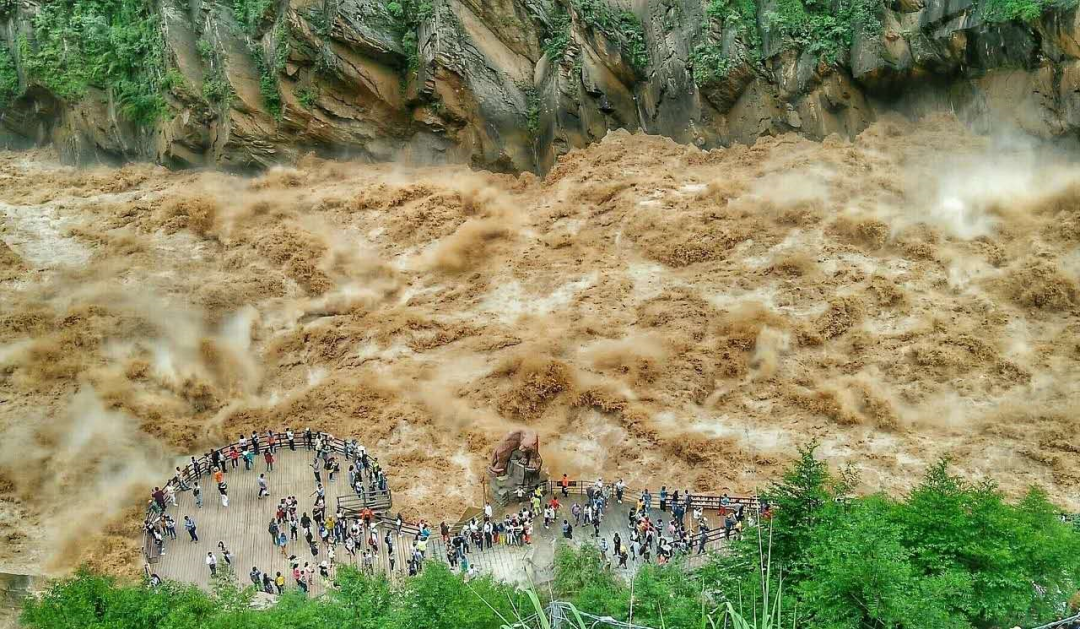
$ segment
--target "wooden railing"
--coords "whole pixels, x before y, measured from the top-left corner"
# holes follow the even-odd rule
[[[743,506],[755,511],[761,506],[758,497],[733,496],[699,493],[691,493],[690,507],[699,507],[707,511],[719,511],[722,506],[732,509]],[[594,482],[588,481],[568,480],[567,487],[567,494],[583,495],[588,493],[588,488],[594,486]],[[540,484],[545,494],[562,493],[561,480],[550,480]],[[641,497],[644,488],[633,488],[628,486],[624,488],[624,501],[637,502]],[[649,489],[650,500],[649,509],[659,508],[660,497],[658,493]],[[609,497],[613,496],[615,491],[614,485],[605,482],[604,487]],[[674,492],[670,492],[667,497],[669,508],[673,503],[672,499]],[[679,499],[680,503],[685,504],[685,493],[680,492]],[[526,496],[536,488],[526,488]]]
[[[156,502],[152,499],[148,502],[144,524],[143,552],[147,563],[157,563],[160,559],[160,552],[150,533],[146,528],[147,523],[156,526],[159,522],[162,514],[158,512]],[[210,453],[195,459],[199,470],[197,475],[191,462],[181,468],[181,478],[185,487],[202,477],[209,474],[212,464],[212,459]],[[346,447],[346,441],[323,433],[312,433],[311,443],[321,436],[334,453],[344,454]],[[231,448],[241,449],[238,441],[210,451],[220,452],[223,465],[228,463],[227,454]],[[275,447],[277,452],[289,447],[286,433],[274,433],[276,441]],[[298,450],[307,448],[307,442],[304,433],[294,433],[294,440]],[[180,491],[179,486],[173,484],[173,479],[169,479],[161,489],[172,487],[173,491]],[[260,442],[260,452],[264,451],[268,445],[264,440],[266,434],[259,434]],[[389,487],[385,492],[386,510],[390,505],[390,492]]]
[[[383,511],[388,511],[392,505],[392,495],[391,491],[388,487],[387,490],[365,491],[362,498],[356,494],[337,497],[337,506],[347,514],[355,517],[365,508],[370,509],[374,512]]]
[[[386,491],[365,492],[363,499],[354,495],[337,497],[337,506],[354,517],[364,508],[371,509],[379,521],[395,525],[394,519],[387,515],[392,505],[392,492],[388,487]],[[756,512],[761,506],[757,497],[730,496],[702,493],[690,493],[690,505],[708,511],[719,511],[722,506],[732,510],[742,505]],[[212,460],[208,454],[196,459],[201,474],[196,475],[190,463],[180,469],[185,486],[209,472]],[[541,487],[544,494],[562,493],[561,481],[549,481],[523,488],[526,499],[537,487]],[[144,554],[148,563],[154,563],[160,560],[159,552],[149,532],[144,531]],[[568,480],[567,494],[585,495],[594,484],[592,481]],[[624,487],[624,501],[636,503],[642,495],[642,488]],[[716,527],[706,532],[706,544],[725,538],[726,534],[724,527]],[[152,499],[148,505],[145,523],[156,524],[161,518]],[[344,453],[346,441],[329,436],[328,444],[335,453]],[[417,523],[403,523],[402,532],[412,536],[418,535],[421,529]],[[223,463],[228,461],[226,455],[232,447],[240,449],[239,442],[234,442],[216,450],[222,454]],[[276,448],[280,450],[289,447],[284,433],[274,433],[277,440]],[[307,445],[303,433],[293,433],[298,449],[306,449]],[[659,493],[650,490],[650,509],[659,508]],[[606,482],[604,486],[610,498],[614,497],[614,485]],[[452,533],[461,530],[463,522],[453,524]],[[685,505],[685,494],[680,492],[679,501]],[[312,441],[319,437],[319,433],[313,433]],[[673,492],[667,496],[670,504],[673,496]],[[260,443],[261,449],[265,448],[266,443]],[[166,486],[173,484],[171,479]]]

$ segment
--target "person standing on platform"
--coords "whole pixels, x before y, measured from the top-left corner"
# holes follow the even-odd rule
[[[222,554],[222,556],[225,561],[226,565],[231,567],[232,560],[232,556],[230,551],[228,550],[223,541],[219,541],[218,546]]]

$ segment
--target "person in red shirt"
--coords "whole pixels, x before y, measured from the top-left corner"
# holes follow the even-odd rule
[[[267,467],[267,471],[273,471],[273,465],[275,460],[273,455],[270,449],[267,449],[264,453],[264,457]]]
[[[235,446],[231,446],[229,453],[229,457],[232,463],[232,468],[237,469],[238,467],[239,453]]]

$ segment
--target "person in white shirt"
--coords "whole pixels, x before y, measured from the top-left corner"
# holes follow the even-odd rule
[[[217,564],[217,560],[215,556],[212,551],[208,552],[205,561],[209,568],[212,578],[216,576]]]

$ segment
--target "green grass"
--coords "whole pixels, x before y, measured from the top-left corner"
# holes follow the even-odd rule
[[[204,38],[201,38],[196,41],[196,50],[200,57],[205,61],[211,60],[214,56],[214,51],[213,46],[210,41]]]
[[[488,577],[467,582],[444,566],[429,563],[421,575],[393,585],[385,577],[369,577],[346,565],[338,567],[337,587],[322,598],[306,598],[289,579],[288,591],[275,605],[264,610],[251,609],[252,588],[240,589],[229,579],[219,578],[210,593],[191,585],[167,583],[155,589],[139,584],[122,584],[113,579],[81,570],[72,577],[58,582],[41,598],[29,597],[20,620],[29,629],[195,629],[199,627],[262,629],[497,629],[530,605],[527,595],[510,586],[495,583]]]
[[[227,108],[236,94],[227,78],[223,56],[208,39],[201,38],[196,41],[196,49],[201,59],[208,69],[203,83],[202,98],[212,105],[217,105]]]
[[[733,60],[723,53],[719,45],[711,42],[704,42],[697,45],[691,52],[692,75],[696,85],[702,87],[713,83],[726,77],[733,64]]]
[[[260,79],[260,92],[267,110],[275,120],[279,121],[283,118],[284,107],[278,82],[278,75],[285,67],[289,53],[288,33],[282,24],[275,28],[273,35],[273,47],[272,56],[267,58],[262,47],[256,42],[252,42],[251,47],[252,56],[259,71]]]
[[[826,63],[837,64],[845,59],[857,31],[872,37],[880,33],[882,27],[878,14],[882,7],[882,0],[840,0],[834,3],[823,0],[778,0],[771,10],[761,15],[764,28],[780,37],[782,49],[794,48],[813,54]],[[762,37],[758,25],[758,5],[756,0],[710,0],[706,6],[706,19],[702,29],[707,34],[714,23],[726,30],[734,28],[748,53],[746,58],[729,59],[721,50],[719,43],[708,39],[697,44],[691,52],[691,62],[695,83],[700,87],[724,78],[736,62],[756,61],[762,57]],[[994,2],[1043,2],[1049,0],[987,0]]]
[[[315,33],[324,38],[329,36],[332,23],[325,11],[315,7],[306,12],[305,17],[315,32]]]

